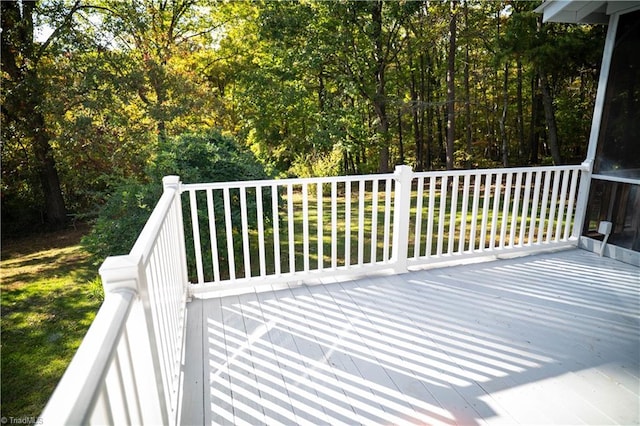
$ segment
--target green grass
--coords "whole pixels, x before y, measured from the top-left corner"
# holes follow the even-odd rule
[[[1,318],[2,322],[1,349],[1,387],[2,404],[0,410],[2,417],[24,418],[39,415],[77,349],[96,313],[102,300],[101,286],[96,276],[96,270],[89,262],[87,254],[78,246],[82,231],[66,231],[23,240],[4,242],[2,247]]]

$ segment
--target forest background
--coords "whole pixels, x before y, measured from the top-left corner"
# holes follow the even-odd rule
[[[418,170],[571,163],[581,162],[585,155],[605,34],[604,26],[544,24],[534,10],[541,1],[334,1],[263,2],[196,0],[26,0],[1,3],[2,71],[2,238],[36,231],[65,228],[70,220],[95,220],[108,200],[128,194],[143,208],[149,200],[135,190],[153,185],[160,189],[159,174],[175,171],[164,166],[177,164],[190,140],[211,144],[220,158],[228,157],[241,166],[251,156],[261,168],[253,176],[314,176],[387,172],[396,164],[408,164]],[[240,178],[232,166],[218,170],[217,178],[228,181]],[[212,152],[205,149],[192,152],[191,171],[198,169],[198,156]]]

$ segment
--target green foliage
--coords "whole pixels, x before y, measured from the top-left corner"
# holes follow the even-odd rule
[[[166,142],[160,143],[158,155],[150,171],[151,176],[157,178],[171,174],[180,176],[183,182],[218,182],[263,179],[267,177],[262,167],[251,153],[241,147],[232,137],[224,136],[215,130],[207,133],[189,133],[181,135]]]
[[[304,156],[300,156],[295,159],[289,171],[292,175],[300,177],[338,176],[341,171],[341,167],[343,159],[343,150],[337,145],[332,151],[324,155]]]
[[[122,255],[128,253],[151,213],[154,204],[161,194],[161,186],[158,182],[150,183],[142,183],[131,180],[127,180],[117,187],[113,191],[102,208],[93,226],[92,230],[82,241],[83,246],[91,253],[93,261],[96,265],[102,262],[108,255]]]
[[[263,179],[267,177],[262,167],[251,153],[241,148],[232,138],[224,136],[214,130],[207,133],[182,135],[159,144],[155,160],[149,164],[146,181],[125,180],[112,191],[95,222],[92,232],[83,239],[83,244],[92,255],[95,262],[101,262],[107,256],[128,253],[162,193],[161,178],[167,175],[179,175],[182,182],[189,183]],[[215,208],[218,214],[222,214],[222,202],[217,200]],[[238,227],[240,217],[234,217],[234,228]],[[232,208],[238,216],[239,208]]]
[[[218,155],[203,148],[192,154],[194,169],[185,165],[175,138],[196,129],[219,128],[250,149],[270,176],[368,173],[378,171],[385,149],[390,153],[389,164],[406,163],[425,171],[443,166],[446,113],[446,66],[450,2],[229,2],[178,0],[172,2],[100,0],[79,3],[59,0],[24,3],[33,14],[33,28],[48,26],[56,30],[50,41],[2,37],[8,48],[38,57],[29,63],[29,79],[20,82],[3,54],[2,100],[2,218],[4,235],[36,228],[46,217],[45,191],[40,181],[42,157],[34,147],[34,129],[48,136],[67,211],[77,217],[95,217],[95,206],[105,202],[104,195],[126,190],[131,205],[151,202],[131,196],[148,182],[181,168],[184,181],[210,181],[198,156]],[[539,15],[532,11],[540,2],[468,0],[457,4],[458,28],[456,66],[455,134],[458,166],[501,164],[505,148],[511,166],[548,157],[548,131],[539,101],[541,72],[547,77],[556,115],[560,149],[564,162],[580,159],[586,145],[604,36],[604,26],[541,24]],[[38,100],[33,110],[43,114],[43,125],[29,124],[28,113],[16,118],[24,99]],[[210,179],[240,178],[232,161]],[[19,16],[14,2],[2,2],[4,20]]]
[[[2,197],[2,236],[9,236],[18,234],[29,228],[39,227],[42,222],[42,214],[43,196],[37,181],[37,177],[29,162],[32,155],[30,148],[25,146],[16,138],[3,138],[3,142],[0,146],[0,152],[2,175],[1,189]]]

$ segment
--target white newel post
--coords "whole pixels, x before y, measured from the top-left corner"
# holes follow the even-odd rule
[[[593,162],[592,160],[583,161],[580,175],[579,188],[576,201],[574,220],[571,238],[579,239],[581,235],[586,215],[589,193],[590,191]]]
[[[411,201],[411,186],[413,175],[413,171],[410,166],[400,165],[395,168],[394,176],[395,182],[395,189],[394,206],[392,252],[391,262],[396,273],[402,273],[407,272],[408,243]]]
[[[135,390],[137,401],[139,405],[141,419],[143,424],[168,424],[168,412],[165,401],[156,348],[152,341],[152,327],[150,315],[145,314],[144,300],[148,295],[145,288],[141,288],[141,262],[130,255],[108,257],[100,268],[99,272],[104,286],[105,298],[109,297],[109,293],[120,291],[131,291],[137,294],[126,323],[126,335],[122,338],[128,338],[132,365],[135,366],[134,372]]]
[[[164,191],[171,190],[175,190],[173,205],[177,216],[176,231],[179,241],[173,242],[179,246],[181,274],[185,288],[185,292],[189,298],[190,297],[188,276],[188,272],[184,231],[183,213],[181,200],[182,184],[179,176],[173,175],[163,177],[163,185]]]

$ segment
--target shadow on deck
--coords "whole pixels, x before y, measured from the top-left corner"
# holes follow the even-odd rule
[[[181,420],[182,424],[483,424],[487,423],[528,424],[638,424],[640,420],[640,269],[581,250],[575,250],[338,283],[308,286],[194,301],[188,304],[186,352]]]

